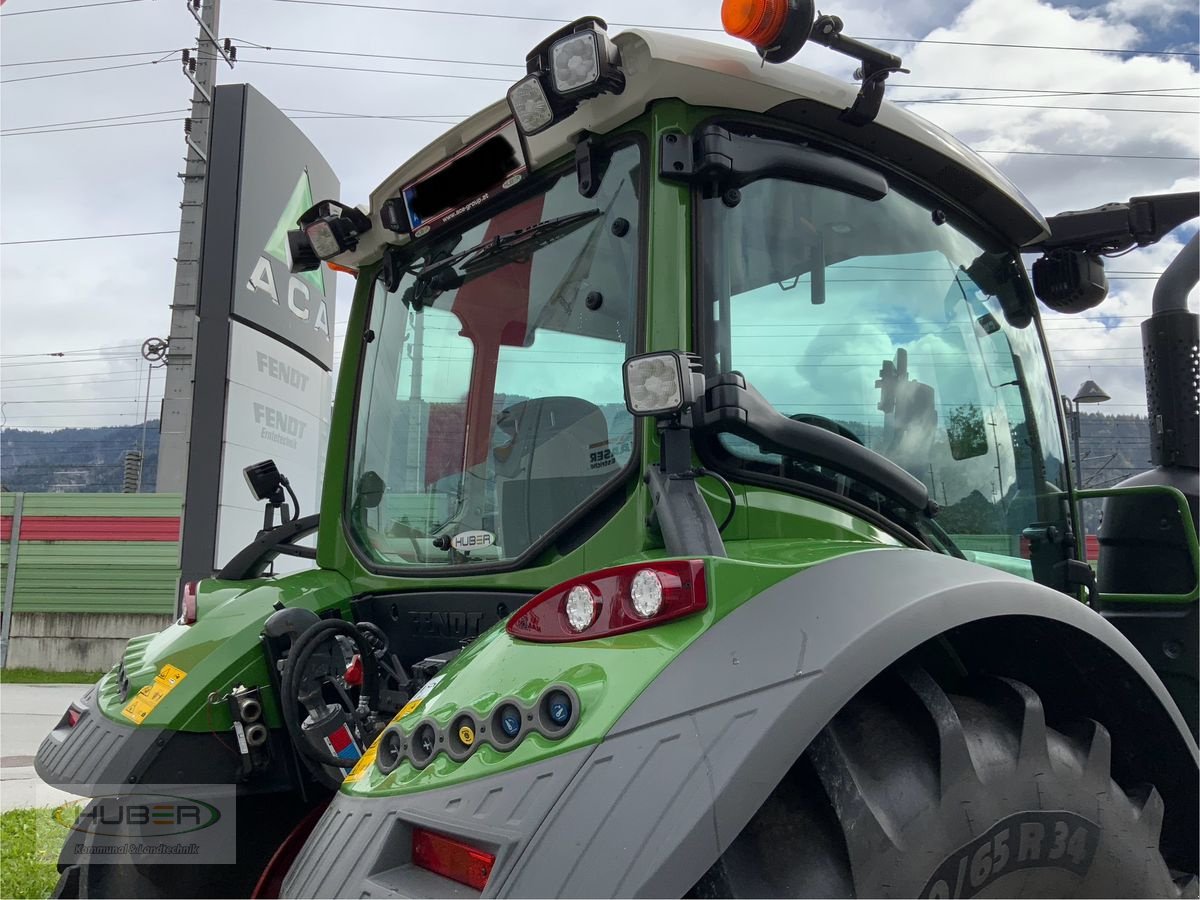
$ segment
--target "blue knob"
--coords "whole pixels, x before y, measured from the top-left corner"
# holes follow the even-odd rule
[[[507,737],[512,738],[516,737],[520,731],[521,723],[520,714],[514,709],[509,708],[502,712],[500,719],[501,728]]]
[[[548,712],[550,718],[555,725],[561,726],[566,724],[569,720],[571,716],[571,703],[569,698],[561,691],[557,691],[550,695],[547,705]]]

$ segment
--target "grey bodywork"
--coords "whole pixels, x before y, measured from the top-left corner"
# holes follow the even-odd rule
[[[109,785],[135,781],[139,769],[161,745],[162,729],[127,726],[112,721],[94,708],[97,688],[94,684],[73,706],[81,710],[80,718],[73,728],[61,721],[43,740],[34,759],[35,770],[41,779],[52,786],[84,796],[93,796],[95,785]]]
[[[495,849],[498,860],[483,896],[681,896],[733,840],[822,727],[863,686],[906,652],[957,626],[994,616],[1028,616],[1055,619],[1104,643],[1142,679],[1167,711],[1193,761],[1198,751],[1175,704],[1148,664],[1119,632],[1085,606],[1038,584],[967,562],[919,551],[898,550],[846,555],[785,580],[728,615],[681,654],[626,711],[601,744],[502,775],[447,789],[387,798],[355,799],[338,794],[284,882],[283,896],[475,896],[473,891],[409,866],[410,823],[420,823]]]

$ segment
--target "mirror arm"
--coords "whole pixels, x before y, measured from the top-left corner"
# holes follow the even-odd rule
[[[717,196],[766,177],[778,177],[821,186],[872,201],[880,200],[888,194],[889,186],[885,177],[877,171],[850,160],[834,156],[801,143],[740,135],[720,126],[711,124],[701,128],[691,136],[678,132],[665,133],[661,139],[660,176],[665,180],[701,185],[707,196]]]
[[[932,516],[936,515],[938,506],[929,496],[927,487],[908,472],[885,457],[855,442],[822,428],[793,420],[775,410],[761,394],[737,371],[708,379],[701,430],[717,433],[726,432],[745,438],[764,450],[810,461],[851,476],[911,509]]]

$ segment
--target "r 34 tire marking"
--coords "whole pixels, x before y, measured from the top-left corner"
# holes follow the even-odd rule
[[[972,897],[1003,875],[1023,869],[1038,867],[1049,867],[1067,870],[1082,878],[1088,873],[1100,838],[1097,824],[1074,813],[1063,811],[1027,811],[1011,815],[995,823],[989,830],[948,855],[929,878],[920,897],[965,900]]]

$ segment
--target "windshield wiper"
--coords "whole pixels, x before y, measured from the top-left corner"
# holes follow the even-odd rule
[[[596,208],[546,220],[525,228],[497,236],[472,247],[426,265],[416,275],[416,281],[406,294],[406,300],[419,306],[431,295],[458,288],[469,279],[478,277],[516,259],[524,258],[602,215],[602,209]]]

